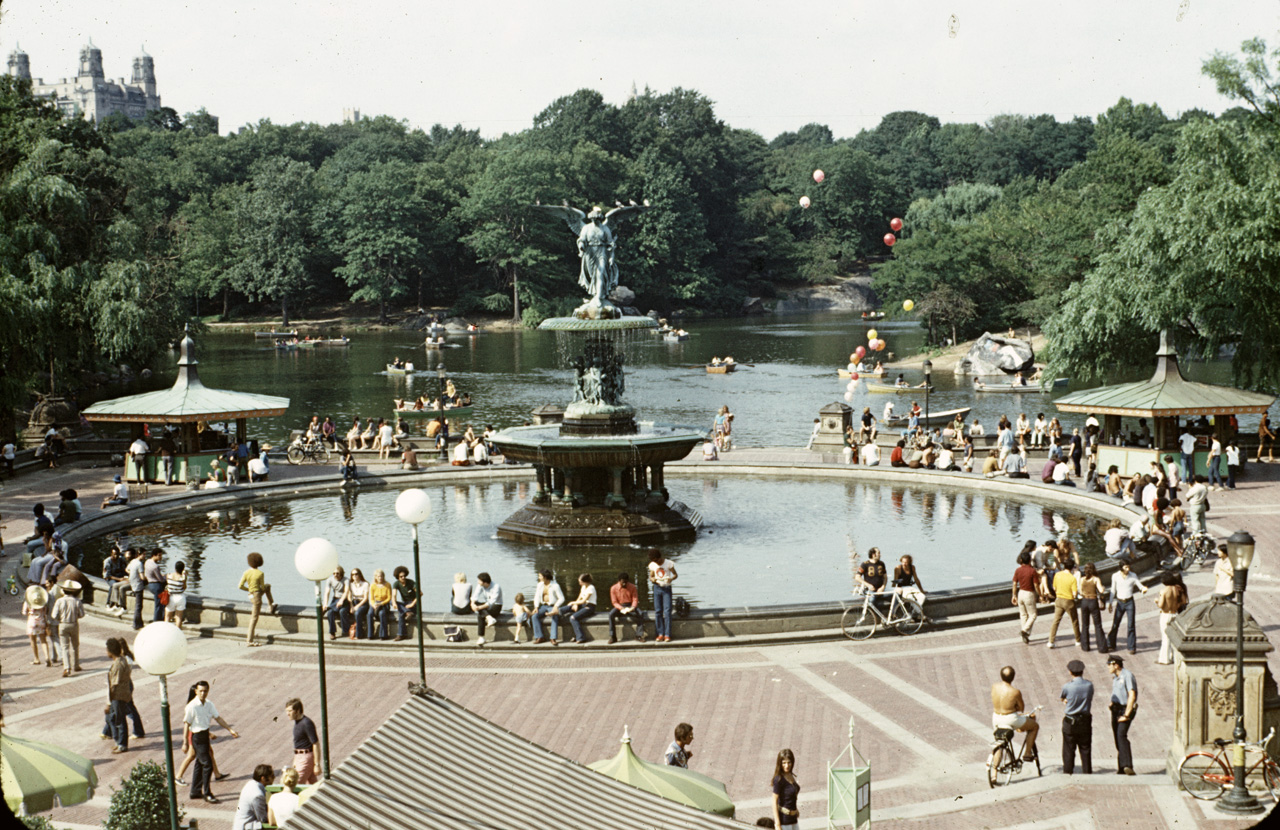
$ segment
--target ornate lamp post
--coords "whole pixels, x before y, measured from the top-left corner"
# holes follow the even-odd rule
[[[315,590],[316,612],[316,629],[319,659],[319,674],[322,764],[322,775],[325,780],[330,779],[330,757],[327,721],[327,700],[322,601],[322,582],[335,571],[339,560],[339,551],[327,540],[319,537],[306,540],[297,547],[295,554],[295,567],[304,578],[314,582]]]
[[[415,613],[419,656],[420,680],[425,687],[425,662],[424,633],[422,619],[422,607],[424,596],[424,588],[421,576],[418,525],[427,519],[431,511],[430,497],[421,489],[404,490],[397,498],[395,508],[398,518],[412,526],[414,570],[414,577],[417,590],[417,600],[415,604]]]
[[[177,796],[175,787],[169,700],[167,686],[167,676],[177,671],[185,660],[187,649],[186,635],[171,622],[154,622],[139,631],[132,646],[137,663],[147,672],[158,677],[159,681],[164,739],[171,830],[178,830]]]
[[[929,422],[929,400],[931,388],[931,373],[933,366],[932,362],[927,359],[923,362],[925,385],[926,408],[925,409],[926,415],[924,423],[926,428],[926,435]]]
[[[1247,789],[1244,744],[1247,738],[1244,722],[1244,613],[1243,603],[1249,569],[1254,553],[1255,541],[1251,535],[1243,531],[1238,531],[1227,540],[1228,555],[1234,570],[1235,603],[1237,607],[1235,713],[1235,724],[1233,734],[1233,788],[1222,797],[1217,806],[1220,811],[1237,815],[1262,813],[1264,809]]]
[[[439,399],[440,409],[439,411],[442,433],[447,429],[444,412],[445,404],[445,393],[447,374],[443,359],[443,354],[441,354],[437,367],[437,374],[439,386]],[[441,443],[440,450],[440,460],[444,463],[449,463],[449,452],[447,439]]]

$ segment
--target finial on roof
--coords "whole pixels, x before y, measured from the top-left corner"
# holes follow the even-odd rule
[[[1160,345],[1157,356],[1166,356],[1171,355],[1176,356],[1176,352],[1169,342],[1168,330],[1163,328],[1160,332]]]
[[[621,743],[626,744],[630,744],[631,742],[629,735],[629,731],[628,726],[624,724],[624,734]]]
[[[140,57],[150,57],[145,48],[145,44],[140,46]]]

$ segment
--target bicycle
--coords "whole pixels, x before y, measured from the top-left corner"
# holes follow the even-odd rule
[[[1202,565],[1206,562],[1215,560],[1217,556],[1217,543],[1212,536],[1204,532],[1198,532],[1189,536],[1181,554],[1172,553],[1161,562],[1161,566],[1166,570],[1179,570],[1186,571],[1196,564]]]
[[[1217,747],[1216,752],[1197,751],[1188,754],[1179,764],[1179,782],[1188,793],[1199,800],[1215,800],[1234,786],[1233,766],[1228,757],[1228,749],[1234,747],[1234,742],[1219,737],[1214,742]],[[1276,734],[1273,727],[1266,736],[1258,741],[1245,743],[1246,763],[1246,786],[1251,776],[1261,780],[1263,786],[1274,800],[1280,798],[1280,766],[1267,755],[1266,746]],[[1258,756],[1251,767],[1248,763],[1248,755]]]
[[[1034,762],[1038,777],[1043,775],[1037,751],[1033,759],[1024,762],[1021,755],[1025,752],[1027,739],[1025,733],[1022,747],[1016,751],[1013,742],[1015,731],[1012,727],[995,727],[993,734],[995,741],[992,745],[992,750],[987,762],[987,778],[990,788],[1009,784],[1013,775],[1021,772],[1023,764]],[[1036,706],[1032,711],[1031,715],[1038,713],[1044,706]]]
[[[328,446],[322,441],[314,442],[306,442],[301,439],[296,439],[288,448],[286,456],[290,464],[297,465],[305,462],[318,463],[329,463],[331,458],[331,452]]]
[[[873,600],[874,596],[886,596],[867,591],[855,591],[854,595],[863,593],[863,603],[848,606],[842,615],[841,630],[847,638],[858,641],[870,638],[880,625],[893,627],[900,635],[913,635],[921,629],[925,621],[925,615],[920,604],[896,591],[892,592],[888,613],[882,612]]]

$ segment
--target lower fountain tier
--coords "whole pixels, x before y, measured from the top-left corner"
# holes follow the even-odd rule
[[[581,546],[607,545],[612,546],[656,544],[667,541],[692,541],[696,535],[696,527],[683,513],[664,504],[639,512],[617,508],[610,509],[592,506],[577,507],[530,504],[511,515],[498,526],[497,537],[504,539],[536,543]]]

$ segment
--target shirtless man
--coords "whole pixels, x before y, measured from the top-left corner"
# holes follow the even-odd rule
[[[1010,666],[1005,666],[1000,671],[1000,682],[993,685],[991,691],[993,714],[992,723],[994,728],[1004,727],[1027,733],[1023,756],[1023,760],[1033,760],[1036,756],[1035,744],[1039,726],[1034,714],[1024,714],[1025,707],[1021,691],[1012,685],[1016,671]]]

